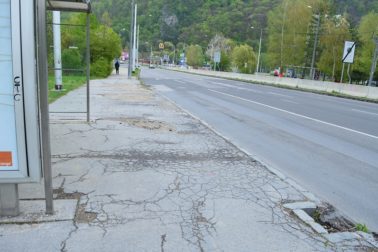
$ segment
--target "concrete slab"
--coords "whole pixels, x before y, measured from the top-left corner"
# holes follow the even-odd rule
[[[39,223],[44,222],[63,221],[74,220],[77,204],[77,200],[54,200],[54,215],[45,215],[45,200],[20,200],[20,215],[15,217],[0,217],[0,224],[12,224],[19,223],[17,224],[28,223]]]
[[[58,222],[52,222],[36,224],[22,224],[0,225],[0,252],[38,252],[43,251],[54,252],[65,251],[63,249],[64,242],[75,229],[72,221],[62,221]]]
[[[349,240],[350,241],[358,240],[360,238],[357,233],[349,232],[340,232],[338,233],[331,233],[327,235],[326,236],[328,240],[334,243],[344,242]]]
[[[314,209],[316,208],[316,204],[312,202],[306,201],[304,202],[295,202],[282,205],[285,207],[285,208],[293,210],[298,209]]]
[[[293,210],[293,213],[300,219],[304,222],[308,223],[309,222],[314,222],[313,218],[309,216],[306,212],[300,209],[297,209]]]
[[[328,232],[324,227],[319,224],[315,222],[308,222],[308,223],[311,227],[313,229],[318,233],[321,234],[328,234]]]

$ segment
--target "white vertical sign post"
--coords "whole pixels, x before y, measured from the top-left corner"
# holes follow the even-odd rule
[[[35,28],[34,1],[3,0],[0,4],[0,52],[0,150],[0,215],[18,215],[18,200],[17,183],[23,183],[38,182],[41,177],[41,151],[39,132],[39,117],[37,75],[35,51]]]
[[[340,82],[342,83],[343,81],[344,73],[345,63],[348,63],[349,65],[348,70],[350,66],[350,64],[353,64],[354,60],[355,50],[356,42],[349,41],[345,41],[343,56],[342,60],[343,64],[341,76]],[[348,76],[349,74],[349,69],[348,71]]]

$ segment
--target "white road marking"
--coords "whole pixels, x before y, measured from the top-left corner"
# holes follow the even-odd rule
[[[282,94],[273,92],[268,92],[268,93],[273,95],[280,96],[288,98],[294,98],[291,96]]]
[[[352,109],[352,111],[360,112],[361,113],[373,115],[378,116],[378,113],[370,112],[365,111],[356,109]]]
[[[299,103],[286,99],[281,99],[281,101],[282,101],[294,104],[299,104]]]
[[[228,84],[219,82],[209,81],[209,83],[218,85],[230,88],[241,90],[243,90],[255,93],[259,93],[259,94],[263,93],[263,92],[255,90],[248,88],[246,88],[235,85]]]
[[[177,78],[175,81],[182,84],[186,84],[186,82],[181,80],[177,80]]]
[[[378,139],[378,136],[373,135],[355,130],[338,125],[319,120],[319,119],[312,118],[304,115],[299,114],[289,111],[275,107],[269,105],[254,101],[233,95],[221,92],[215,90],[207,89],[212,92],[213,92],[227,96],[255,104],[272,109],[282,112],[292,115],[309,120],[324,124],[326,125],[335,127],[341,129],[351,132],[359,134],[376,139]]]

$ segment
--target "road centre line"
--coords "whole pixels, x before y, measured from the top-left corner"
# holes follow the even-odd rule
[[[181,80],[177,80],[177,78],[175,81],[182,84],[186,84],[186,82]]]
[[[263,92],[255,90],[248,88],[242,87],[235,85],[223,83],[220,82],[208,81],[210,84],[214,84],[229,88],[233,88],[235,89],[249,91],[249,92],[262,94]]]
[[[351,132],[359,134],[376,139],[378,139],[378,136],[373,135],[355,130],[338,125],[319,120],[319,119],[312,118],[304,115],[299,114],[289,111],[275,107],[269,105],[254,101],[250,100],[244,98],[229,94],[214,90],[210,89],[207,89],[212,92],[213,92],[227,96],[258,105],[265,107],[282,112],[292,115],[309,120],[324,124],[326,125],[335,127],[341,129]]]
[[[296,102],[286,99],[281,99],[281,101],[294,104],[298,104],[300,103]]]
[[[356,109],[350,109],[353,111],[362,113],[367,114],[378,116],[378,113],[370,112],[365,111]]]
[[[294,98],[291,96],[282,94],[273,92],[268,92],[268,94],[277,95],[275,96],[280,96],[288,98]]]

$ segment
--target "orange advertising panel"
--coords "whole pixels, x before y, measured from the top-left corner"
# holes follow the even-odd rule
[[[0,166],[11,166],[13,165],[12,158],[12,152],[0,152]]]

